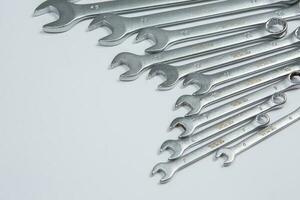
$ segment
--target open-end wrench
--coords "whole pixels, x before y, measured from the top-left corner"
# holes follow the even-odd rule
[[[185,95],[180,97],[176,103],[176,108],[183,106],[188,106],[192,110],[186,115],[188,116],[200,113],[202,108],[219,102],[230,98],[236,95],[239,95],[243,93],[276,81],[282,77],[296,71],[300,71],[300,65],[296,64],[296,65],[287,66],[278,68],[250,78],[241,81],[206,94],[202,95]]]
[[[253,92],[249,94],[243,96],[237,99],[220,106],[201,114],[184,117],[178,118],[173,121],[170,126],[171,130],[177,127],[180,127],[184,129],[183,133],[180,136],[181,138],[189,136],[193,134],[196,129],[208,124],[209,123],[217,120],[222,118],[226,118],[229,115],[235,113],[252,105],[260,102],[276,93],[280,92],[284,92],[290,89],[292,89],[296,86],[300,85],[300,72],[295,72],[290,74],[282,80],[276,83]]]
[[[137,55],[127,52],[121,53],[115,57],[111,64],[112,68],[122,65],[128,66],[129,71],[120,76],[120,80],[127,81],[136,79],[140,73],[150,67],[151,65],[159,63],[170,63],[179,61],[184,60],[198,56],[205,55],[223,50],[241,46],[241,45],[250,44],[267,40],[271,40],[280,38],[286,34],[287,26],[286,21],[278,18],[272,18],[266,23],[261,25],[254,30],[247,31],[243,33],[239,33],[228,37],[222,38],[180,48],[158,53],[156,54]]]
[[[191,3],[204,2],[204,0],[134,0],[106,1],[97,3],[87,4],[74,4],[79,0],[46,0],[35,9],[34,16],[37,16],[48,13],[54,13],[58,15],[58,20],[54,22],[47,24],[42,27],[45,32],[51,32],[55,33],[68,31],[75,25],[81,21],[87,19],[94,17],[96,15],[106,13],[112,13],[110,12],[121,14],[140,11],[153,9],[173,6],[191,4]]]
[[[249,29],[264,23],[269,19],[275,17],[283,18],[288,21],[290,20],[299,19],[300,15],[300,3],[297,4],[288,8],[269,12],[261,14],[250,16],[224,21],[217,22],[198,26],[176,30],[165,30],[155,27],[147,28],[140,31],[137,37],[137,43],[147,39],[151,40],[155,45],[146,50],[146,51],[150,53],[154,53],[162,51],[166,48],[172,44],[176,44],[196,39],[200,39],[232,32],[237,31],[241,31],[247,29]]]
[[[270,119],[268,115],[264,114],[257,116],[254,120],[247,124],[223,136],[218,138],[214,141],[195,150],[175,160],[170,161],[157,164],[152,171],[153,176],[157,173],[162,173],[164,174],[160,180],[160,183],[165,183],[169,181],[173,177],[175,173],[200,160],[215,152],[216,150],[241,138],[268,125]]]
[[[180,139],[172,140],[168,140],[163,143],[161,147],[161,151],[168,150],[172,152],[171,157],[170,155],[169,160],[173,160],[178,158],[183,155],[185,151],[195,146],[219,135],[236,127],[241,125],[257,115],[276,109],[281,108],[286,102],[286,95],[282,93],[277,93],[267,100],[262,103],[257,105],[242,112],[238,114],[207,128],[206,129],[196,133],[192,136]]]
[[[193,94],[198,95],[205,94],[211,90],[215,86],[245,77],[254,74],[258,73],[280,66],[293,62],[300,58],[300,49],[293,49],[286,52],[281,53],[262,59],[243,65],[223,71],[215,73],[206,74],[202,73],[196,73],[192,74],[186,78],[183,84],[186,86],[190,84],[195,84],[199,89]]]
[[[286,116],[280,119],[272,124],[268,127],[247,138],[239,143],[233,146],[226,148],[219,149],[216,154],[216,158],[222,157],[226,157],[226,159],[224,162],[224,166],[228,166],[232,164],[234,161],[236,156],[243,152],[260,143],[277,133],[288,127],[296,122],[300,120],[300,108],[298,108],[298,109]]]
[[[166,64],[157,64],[152,66],[148,76],[151,77],[158,75],[164,76],[167,79],[160,85],[159,89],[167,90],[173,88],[183,77],[185,80],[185,86],[188,84],[196,84],[198,80],[197,75],[209,71],[217,69],[234,64],[247,60],[272,53],[277,51],[294,47],[300,44],[300,28],[297,28],[294,32],[287,37],[279,40],[267,42],[263,42],[263,43],[233,51],[204,59],[184,65],[180,66],[174,66]]]
[[[99,40],[100,45],[110,46],[119,44],[125,39],[129,36],[137,32],[143,28],[155,26],[159,27],[163,27],[182,24],[188,22],[193,22],[199,20],[222,16],[230,14],[243,12],[261,8],[281,7],[285,7],[295,3],[299,0],[261,0],[257,1],[249,0],[229,0],[231,1],[219,2],[205,5],[197,6],[175,10],[159,13],[152,14],[143,16],[133,17],[123,17],[113,14],[103,14],[96,17],[91,23],[88,30],[93,30],[101,26],[105,26],[111,30],[111,34]],[[267,21],[268,19],[264,20]]]

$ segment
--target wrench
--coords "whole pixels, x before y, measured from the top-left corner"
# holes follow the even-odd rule
[[[191,108],[191,111],[186,115],[188,116],[197,114],[201,112],[202,108],[230,98],[236,95],[238,95],[251,90],[273,82],[278,81],[278,79],[291,73],[296,71],[300,71],[300,65],[290,65],[292,66],[287,66],[276,69],[250,78],[219,89],[213,92],[207,94],[201,95],[185,95],[179,98],[176,104],[176,108],[183,106],[187,106]]]
[[[232,36],[227,37],[202,43],[189,46],[167,51],[154,54],[141,55],[137,55],[127,52],[121,53],[115,57],[111,64],[112,68],[124,65],[128,66],[129,71],[120,76],[120,80],[127,81],[136,79],[140,73],[154,64],[161,63],[169,63],[184,60],[198,56],[204,55],[215,52],[228,49],[233,47],[237,47],[245,44],[249,44],[266,40],[278,39],[285,35],[287,30],[287,25],[286,21],[278,18],[271,18],[267,23],[260,25],[257,29],[248,31],[243,33],[236,34]]]
[[[267,98],[278,92],[284,92],[295,87],[296,86],[300,85],[300,80],[298,80],[300,75],[299,71],[290,74],[282,80],[274,84],[261,89],[251,93],[243,96],[237,99],[218,107],[201,114],[178,118],[173,121],[170,126],[171,130],[177,127],[182,127],[185,131],[179,136],[182,138],[189,136],[193,134],[196,128],[199,128],[209,123],[217,120],[227,116],[236,112],[242,109],[246,108]]]
[[[90,4],[74,4],[79,0],[47,0],[36,8],[34,12],[34,16],[39,16],[43,14],[50,13],[54,13],[58,16],[58,20],[54,22],[47,24],[42,27],[45,32],[50,32],[54,33],[63,32],[70,30],[73,26],[82,21],[86,19],[92,18],[96,15],[104,13],[108,13],[115,12],[113,13],[123,14],[127,13],[160,8],[173,6],[190,4],[199,2],[203,2],[205,0],[141,0],[137,0],[109,1]]]
[[[191,148],[212,138],[220,135],[226,131],[230,130],[248,121],[252,118],[258,115],[276,109],[283,107],[281,106],[286,103],[286,95],[282,93],[277,93],[267,100],[262,103],[244,111],[238,114],[216,124],[189,137],[175,140],[168,140],[162,144],[161,148],[161,152],[168,150],[172,152],[171,157],[170,155],[169,160],[173,160],[178,158],[182,156],[186,150]]]
[[[122,17],[111,13],[99,15],[93,20],[89,26],[89,30],[93,30],[101,26],[105,26],[111,30],[111,34],[99,40],[100,45],[109,46],[113,46],[119,44],[128,37],[133,34],[137,32],[143,28],[155,26],[162,27],[183,24],[187,22],[193,22],[199,20],[222,16],[256,9],[278,7],[286,7],[296,3],[299,0],[261,0],[257,1],[249,0],[230,0],[232,1],[219,2],[211,4],[191,7],[159,13],[135,17]]]
[[[197,39],[207,38],[208,37],[220,35],[237,31],[240,31],[252,28],[264,23],[269,19],[275,17],[284,19],[288,21],[292,20],[299,19],[300,9],[300,3],[297,4],[288,8],[272,11],[266,13],[250,16],[224,21],[187,28],[176,30],[166,30],[155,27],[146,28],[141,30],[138,35],[136,39],[137,42],[140,42],[144,40],[151,40],[155,45],[147,49],[146,52],[151,53],[155,53],[160,52],[172,45],[181,43]]]
[[[268,125],[270,119],[268,115],[264,114],[258,116],[252,121],[244,126],[225,135],[216,139],[216,140],[193,151],[175,160],[157,164],[152,171],[153,176],[157,173],[161,172],[164,174],[159,183],[165,183],[169,181],[173,177],[175,173],[184,168],[208,156],[213,153],[218,149],[222,147],[227,144],[231,143],[247,135]]]
[[[215,86],[245,77],[254,74],[268,70],[277,66],[281,66],[285,64],[290,63],[300,58],[300,49],[293,49],[286,52],[280,53],[276,55],[272,56],[244,65],[243,65],[227,70],[212,74],[197,73],[193,74],[185,79],[184,85],[195,84],[200,88],[193,94],[198,95],[206,94]],[[192,82],[189,81],[192,80]]]
[[[247,138],[241,142],[233,146],[225,148],[219,149],[216,154],[216,158],[222,157],[226,157],[223,166],[227,166],[231,165],[234,161],[237,155],[264,141],[265,140],[270,137],[288,127],[296,122],[300,120],[300,108],[297,109],[297,110],[273,123],[268,127]]]
[[[233,51],[204,59],[191,63],[181,66],[175,66],[164,64],[160,64],[154,65],[151,69],[149,73],[150,78],[157,75],[165,76],[166,81],[161,84],[159,88],[165,90],[173,88],[183,77],[185,79],[184,86],[192,84],[197,84],[198,79],[198,75],[204,72],[209,71],[227,66],[257,57],[265,55],[281,50],[291,48],[296,46],[300,44],[300,28],[297,28],[294,32],[287,37],[283,39],[274,41],[266,42],[252,46]]]

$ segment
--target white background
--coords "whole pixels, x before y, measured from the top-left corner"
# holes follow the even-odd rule
[[[104,28],[87,34],[86,29],[88,22],[83,22],[67,33],[59,34],[44,34],[40,27],[54,19],[49,15],[32,19],[33,9],[40,4],[42,0],[25,1],[11,0],[2,0],[0,4],[0,155],[0,200],[110,200],[129,199],[134,200],[145,199],[242,199],[246,200],[261,199],[267,200],[299,199],[300,174],[299,123],[294,125],[262,144],[238,157],[237,161],[231,168],[221,168],[221,162],[216,162],[210,157],[189,167],[177,174],[171,182],[165,185],[158,185],[159,176],[150,179],[150,171],[157,162],[166,160],[168,154],[158,155],[158,149],[162,142],[169,138],[176,138],[177,132],[167,133],[168,124],[176,117],[181,116],[187,111],[173,111],[172,107],[179,95],[191,93],[193,89],[183,90],[178,87],[170,92],[159,92],[154,89],[162,79],[145,80],[145,74],[135,82],[125,83],[117,81],[122,69],[108,70],[109,64],[116,54],[123,51],[141,53],[150,43],[133,44],[133,36],[120,46],[107,48],[97,46],[97,39],[108,34]],[[295,91],[289,93],[288,105],[280,112],[272,112],[272,120],[299,107],[299,92]]]

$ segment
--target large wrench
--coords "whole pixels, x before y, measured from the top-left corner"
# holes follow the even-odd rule
[[[218,138],[214,141],[191,152],[175,160],[157,164],[153,169],[152,172],[153,175],[160,172],[164,174],[159,183],[165,183],[169,181],[173,177],[175,173],[184,168],[204,158],[213,153],[218,149],[243,137],[248,135],[257,130],[264,127],[269,123],[270,119],[268,115],[264,114],[258,116],[251,122],[223,136]]]
[[[172,140],[168,140],[163,143],[161,147],[161,151],[167,150],[172,151],[172,153],[168,160],[173,160],[178,158],[182,156],[186,150],[187,150],[214,137],[234,128],[246,122],[250,119],[260,114],[276,109],[281,108],[284,103],[286,103],[286,95],[282,93],[277,93],[267,100],[262,103],[244,111],[238,114],[207,128],[206,129],[196,133],[189,137],[180,139]]]
[[[206,74],[202,73],[196,73],[192,74],[185,79],[184,85],[195,84],[199,89],[193,94],[198,95],[206,94],[215,86],[245,77],[254,74],[268,70],[277,66],[283,65],[294,61],[300,59],[300,49],[293,49],[286,52],[281,53],[256,61],[250,63],[245,65],[243,65],[223,71],[215,73]]]
[[[200,113],[202,109],[207,106],[211,105],[232,97],[262,86],[276,81],[280,78],[289,74],[296,71],[300,71],[300,65],[295,65],[287,66],[278,68],[274,70],[270,71],[264,73],[238,82],[203,95],[185,95],[180,97],[176,103],[176,109],[180,106],[187,106],[192,109],[187,115],[188,116]]]
[[[262,130],[251,136],[239,143],[233,146],[226,148],[219,149],[216,154],[216,158],[222,157],[226,157],[226,159],[224,162],[224,166],[228,166],[232,164],[234,161],[236,156],[243,152],[260,143],[277,133],[288,127],[296,122],[300,120],[300,108],[297,109],[297,110],[273,123],[268,127]]]
[[[300,76],[300,72],[294,72],[289,75],[282,80],[274,84],[261,89],[251,93],[243,96],[237,99],[218,107],[201,114],[178,118],[173,121],[170,126],[171,130],[177,127],[182,127],[184,130],[180,136],[181,138],[189,136],[193,134],[196,129],[208,124],[209,123],[225,117],[229,115],[237,112],[242,109],[246,108],[263,100],[271,96],[276,93],[280,92],[284,92],[297,86],[300,85],[300,80],[298,80],[299,76]]]
[[[204,19],[232,14],[257,9],[263,8],[280,7],[284,7],[288,6],[297,2],[299,0],[261,0],[257,1],[249,0],[229,0],[231,1],[219,2],[205,5],[197,6],[169,11],[167,12],[157,13],[149,15],[134,17],[123,17],[113,14],[103,14],[96,17],[91,23],[88,30],[93,30],[101,26],[105,26],[111,30],[111,34],[99,40],[100,45],[110,46],[119,44],[125,39],[131,35],[137,32],[143,28],[150,27],[154,26],[163,27],[182,24],[187,22],[191,22]]]
[[[277,51],[294,47],[300,44],[300,28],[297,28],[296,31],[291,34],[287,37],[283,39],[274,41],[266,42],[252,46],[233,51],[204,59],[195,62],[180,66],[175,66],[164,64],[158,64],[153,66],[149,72],[149,76],[152,77],[156,75],[161,75],[165,77],[166,81],[161,84],[159,88],[165,90],[173,88],[183,77],[185,79],[184,84],[185,85],[197,83],[199,74],[227,66],[257,57],[269,54]]]
[[[68,31],[75,25],[81,21],[87,19],[94,17],[96,15],[104,13],[112,13],[110,12],[121,14],[146,10],[181,5],[190,4],[205,1],[203,0],[132,0],[108,1],[90,4],[75,4],[75,2],[79,0],[46,0],[35,9],[34,15],[37,16],[48,13],[54,13],[58,15],[58,20],[43,26],[43,30],[46,32],[51,32],[55,33]]]
[[[137,37],[137,43],[147,39],[152,40],[155,45],[146,50],[146,51],[150,53],[154,53],[162,51],[171,45],[193,40],[200,39],[232,32],[236,31],[240,31],[252,28],[264,23],[269,19],[275,17],[282,18],[288,21],[291,20],[298,19],[300,16],[300,2],[295,5],[284,9],[272,11],[266,13],[250,16],[224,21],[187,28],[176,30],[166,30],[155,27],[146,28],[140,31]]]
[[[112,68],[122,65],[127,65],[130,70],[120,76],[120,80],[127,81],[136,79],[140,73],[150,67],[151,65],[159,63],[170,63],[179,61],[184,60],[198,56],[205,55],[215,52],[241,46],[241,45],[250,44],[267,40],[277,39],[281,37],[286,34],[287,26],[286,21],[278,18],[271,18],[267,23],[263,24],[256,29],[237,34],[231,36],[205,42],[189,46],[167,51],[155,54],[137,55],[127,52],[121,53],[115,57],[111,64]]]

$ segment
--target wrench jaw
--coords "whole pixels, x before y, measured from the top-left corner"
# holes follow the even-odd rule
[[[151,69],[148,76],[149,78],[150,79],[158,75],[164,77],[166,80],[158,86],[158,90],[163,90],[161,91],[169,90],[175,87],[176,83],[179,81],[180,77],[179,78],[179,73],[176,67],[169,65],[159,63],[161,64],[156,64],[152,65]]]
[[[210,75],[206,75],[202,73],[196,73],[198,72],[187,75],[184,79],[184,80],[183,84],[185,88],[186,87],[190,85],[194,85],[198,87],[199,89],[192,95],[202,95],[207,93],[212,89],[213,85],[212,79]]]
[[[221,148],[223,149],[219,149],[216,153],[216,157],[217,159],[220,158],[224,158],[223,166],[226,167],[230,166],[235,160],[236,156],[236,155],[233,150],[232,150],[229,148]]]
[[[183,155],[185,147],[183,145],[182,147],[183,143],[178,140],[168,140],[166,141],[165,141],[162,145],[160,149],[161,152],[167,151],[171,152],[171,154],[169,158],[169,160],[174,160],[178,158]]]
[[[105,27],[109,29],[111,32],[111,34],[99,40],[99,45],[104,46],[115,46],[122,43],[126,38],[127,29],[125,24],[127,23],[125,17],[121,17],[117,15],[109,13],[105,13],[105,14],[98,15],[89,25],[88,27],[88,31],[92,31],[96,29],[101,27]]]
[[[141,30],[138,34],[136,38],[136,42],[138,43],[143,41],[146,40],[150,40],[150,41],[155,44],[151,47],[146,49],[145,51],[148,53],[157,53],[161,52],[167,48],[169,44],[169,42],[168,31],[155,27],[149,27],[151,28],[146,28]]]
[[[120,80],[123,81],[131,81],[136,80],[143,69],[144,63],[142,63],[142,59],[140,59],[140,56],[128,52],[124,52],[117,55],[113,60],[111,64],[111,69],[115,68],[119,66],[127,66],[129,70],[121,75],[120,76]]]
[[[175,128],[181,128],[185,130],[180,134],[179,138],[185,138],[192,135],[194,132],[196,128],[194,124],[193,123],[192,119],[185,117],[179,117],[181,118],[177,118],[171,123],[170,128],[171,130]]]
[[[180,97],[179,98],[175,104],[175,108],[178,109],[180,107],[186,107],[190,108],[190,110],[186,115],[186,116],[190,116],[198,113],[202,110],[203,106],[199,97],[200,96],[192,95],[184,95]]]
[[[164,184],[170,181],[173,176],[175,175],[176,171],[176,169],[172,167],[172,164],[170,163],[160,163],[155,166],[154,167],[152,171],[152,176],[156,175],[157,173],[161,173],[162,175],[161,180],[160,178],[160,183],[163,184]]]
[[[62,0],[64,1],[54,0],[47,0],[38,6],[35,10],[33,16],[40,16],[49,13],[54,13],[58,18],[57,20],[50,23],[44,25],[43,28],[44,31],[50,33],[55,33],[64,32],[69,30],[80,20],[76,15],[74,4],[68,1]]]

